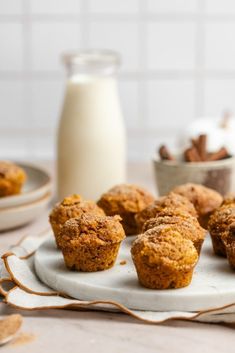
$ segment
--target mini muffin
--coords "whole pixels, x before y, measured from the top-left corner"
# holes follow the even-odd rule
[[[169,193],[169,194],[158,199],[148,206],[143,210],[136,215],[135,217],[138,228],[139,233],[141,232],[144,224],[147,220],[151,218],[155,218],[158,214],[164,210],[169,208],[179,210],[183,210],[187,212],[189,214],[196,217],[197,213],[192,203],[186,198],[180,195],[173,193]]]
[[[132,258],[135,266],[140,283],[145,287],[155,289],[162,289],[179,288],[184,287],[190,284],[192,277],[194,268],[198,260],[198,254],[191,240],[186,239],[177,231],[171,226],[166,227],[156,227],[138,236],[134,242],[131,249]]]
[[[189,199],[188,200],[192,202],[198,214],[198,218],[199,222],[203,228],[207,229],[208,220],[213,211],[220,206],[223,200],[222,196],[218,192],[214,190],[198,184],[187,183],[176,187],[172,191],[185,197]]]
[[[0,197],[3,197],[18,194],[20,193],[23,185],[26,179],[26,175],[23,169],[13,163],[6,161],[0,161]]]
[[[200,254],[201,248],[206,235],[206,231],[199,224],[196,218],[189,215],[187,217],[166,215],[167,216],[160,216],[156,218],[152,218],[145,223],[143,227],[143,232],[158,226],[166,226],[170,225],[173,229],[181,234],[183,238],[188,239],[192,241],[199,255]]]
[[[235,205],[231,206],[230,204],[226,204],[221,206],[213,212],[213,213],[210,217],[208,224],[208,230],[211,236],[214,253],[217,255],[226,257],[226,251],[224,243],[222,240],[222,236],[224,236],[224,233],[227,232],[229,226],[234,222],[235,222]]]
[[[67,268],[79,271],[90,272],[105,270],[113,266],[115,262],[121,242],[125,237],[124,230],[120,222],[121,218],[118,216],[111,217],[107,216],[98,216],[94,214],[83,214],[78,218],[74,218],[66,221],[61,230],[58,237],[58,243],[62,251]]]
[[[227,230],[222,234],[221,238],[223,242],[225,248],[228,261],[231,267],[231,268],[235,269],[235,220],[234,223],[231,223]]]
[[[103,216],[105,215],[103,210],[97,206],[95,202],[91,201],[83,200],[80,195],[75,194],[67,197],[60,203],[57,204],[52,210],[49,216],[49,220],[54,233],[57,245],[58,246],[57,238],[63,224],[68,220],[72,218],[80,217],[83,213],[91,213],[99,216]]]
[[[132,235],[137,234],[137,226],[135,218],[135,215],[141,211],[149,205],[153,203],[154,198],[149,192],[142,188],[136,185],[128,184],[121,184],[114,187],[107,192],[103,194],[97,204],[105,211],[106,215],[112,216],[117,214],[121,216],[123,225],[126,235]]]

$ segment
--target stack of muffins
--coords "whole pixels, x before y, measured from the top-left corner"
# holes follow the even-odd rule
[[[57,247],[62,251],[67,268],[87,272],[104,270],[113,266],[117,257],[118,251],[121,243],[126,235],[131,235],[137,233],[135,218],[136,213],[141,211],[147,206],[154,201],[153,196],[143,189],[137,186],[129,185],[120,185],[113,188],[103,195],[97,204],[92,201],[83,200],[80,195],[72,195],[64,199],[61,203],[57,204],[51,212],[49,218],[55,237]]]
[[[221,206],[216,209],[210,217],[208,224],[208,229],[211,237],[214,253],[219,256],[227,257],[229,263],[232,268],[235,269],[235,199],[232,197],[224,200]]]
[[[200,185],[188,184],[177,187],[167,195],[156,200],[148,191],[136,185],[128,184],[122,184],[114,187],[102,195],[97,203],[84,200],[78,195],[73,195],[64,199],[61,203],[55,206],[50,215],[50,221],[55,237],[58,248],[62,251],[67,268],[82,271],[98,271],[108,269],[114,265],[121,243],[126,236],[139,234],[133,243],[131,249],[132,258],[135,266],[140,284],[148,288],[163,289],[185,287],[191,282],[194,268],[197,263],[206,233],[207,223],[210,216],[222,203],[222,196],[214,191]],[[232,241],[232,222],[230,235],[227,239],[227,248]],[[231,202],[227,201],[222,207],[232,208]]]

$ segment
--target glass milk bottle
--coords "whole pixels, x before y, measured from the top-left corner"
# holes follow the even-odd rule
[[[64,62],[68,71],[68,78],[61,118],[59,125],[57,143],[57,167],[58,189],[58,198],[61,199],[70,194],[77,193],[88,199],[96,200],[104,192],[114,185],[125,181],[125,129],[119,99],[116,75],[119,64],[119,58],[117,54],[110,51],[102,50],[100,51],[83,51],[76,54],[69,54],[64,56]]]

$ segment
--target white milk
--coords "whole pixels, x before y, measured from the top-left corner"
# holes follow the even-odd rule
[[[84,74],[78,74],[72,76],[68,81],[62,114],[58,132],[58,159],[57,163],[58,173],[58,197],[61,199],[70,194],[75,193],[81,194],[84,198],[96,200],[105,191],[114,185],[125,181],[125,131],[120,106],[116,80],[114,76],[106,75],[100,76]]]

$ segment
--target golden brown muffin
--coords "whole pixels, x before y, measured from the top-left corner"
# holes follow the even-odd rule
[[[137,234],[137,226],[135,218],[136,214],[141,211],[154,201],[154,197],[150,193],[144,189],[136,185],[128,184],[121,184],[114,187],[107,192],[103,194],[97,204],[105,211],[106,215],[112,216],[117,214],[121,216],[122,220],[122,224],[124,228],[126,235],[132,235]]]
[[[23,185],[26,180],[26,175],[23,169],[15,164],[7,161],[0,161],[0,197],[3,197],[12,195],[19,194]]]
[[[115,262],[121,242],[125,237],[124,230],[120,222],[121,218],[118,216],[111,217],[105,216],[99,216],[92,214],[82,214],[79,218],[69,219],[63,226],[58,237],[58,242],[63,254],[65,263],[67,268],[81,271],[90,272],[104,270],[113,266]]]
[[[90,213],[95,214],[99,216],[103,216],[105,215],[103,210],[97,206],[95,202],[91,201],[83,200],[80,195],[75,194],[67,197],[60,203],[56,204],[52,210],[49,216],[49,220],[54,233],[57,245],[58,246],[57,238],[63,224],[68,220],[72,218],[80,217],[83,213]]]
[[[199,184],[188,183],[176,187],[172,191],[185,197],[192,202],[198,214],[198,218],[199,222],[203,228],[207,229],[208,220],[213,211],[220,206],[223,200],[222,196],[216,191]]]
[[[226,237],[227,231],[229,227],[235,220],[235,206],[232,207],[230,204],[226,204],[221,206],[213,212],[213,213],[210,217],[208,224],[208,230],[210,234],[212,241],[213,249],[215,254],[221,256],[226,257],[226,250],[223,240],[222,242],[222,237]]]
[[[132,258],[135,265],[139,281],[144,287],[155,289],[162,289],[179,288],[184,287],[190,284],[192,278],[193,270],[198,260],[198,254],[191,240],[183,238],[182,235],[171,226],[165,227],[156,227],[138,236],[134,242],[131,249]]]
[[[166,215],[164,216],[160,216],[156,218],[152,218],[145,223],[143,227],[143,232],[144,232],[157,226],[166,226],[170,225],[173,229],[181,234],[183,238],[188,239],[192,241],[199,255],[200,254],[201,248],[206,235],[206,231],[199,224],[196,218],[189,215],[186,217],[170,215]]]
[[[235,269],[235,219],[234,222],[229,225],[227,230],[222,234],[221,238],[224,245],[228,261],[231,267],[231,268]]]
[[[139,233],[141,232],[144,224],[147,220],[151,218],[155,218],[159,213],[166,209],[173,209],[177,210],[181,210],[185,211],[189,214],[196,217],[197,213],[192,203],[186,198],[180,195],[173,193],[169,193],[169,194],[158,199],[144,209],[135,216],[136,221],[138,228]]]

